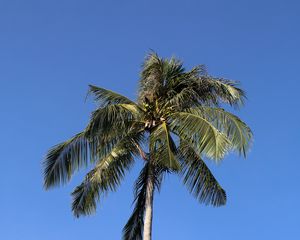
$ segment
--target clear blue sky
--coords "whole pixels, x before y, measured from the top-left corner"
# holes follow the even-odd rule
[[[45,192],[42,186],[42,159],[49,147],[68,138],[86,126],[90,112],[94,106],[91,101],[84,102],[88,84],[94,84],[120,92],[132,98],[136,96],[138,75],[141,63],[149,48],[166,57],[176,55],[184,61],[187,68],[200,63],[206,64],[211,74],[241,81],[248,94],[246,106],[239,114],[252,128],[255,135],[254,145],[246,160],[230,154],[218,167],[212,167],[216,176],[227,191],[228,203],[225,207],[217,208],[202,206],[187,192],[177,177],[167,177],[161,193],[155,199],[153,240],[203,239],[207,240],[300,239],[299,216],[300,195],[299,191],[300,167],[299,149],[300,145],[299,80],[300,54],[299,1],[219,0],[202,1],[150,0],[119,1],[113,0],[94,1],[62,0],[40,1],[0,0],[0,117],[1,135],[0,213],[0,239],[11,240],[25,240],[98,239],[117,240],[121,238],[121,230],[131,212],[132,186],[140,164],[127,177],[118,192],[110,194],[100,205],[95,216],[74,219],[70,210],[71,198],[69,194],[81,180],[83,173],[78,174],[68,186]]]

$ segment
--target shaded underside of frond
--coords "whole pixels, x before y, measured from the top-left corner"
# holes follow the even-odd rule
[[[139,133],[126,136],[117,144],[112,148],[109,154],[108,154],[100,160],[93,170],[90,171],[86,176],[84,181],[76,188],[72,194],[73,198],[72,210],[75,216],[86,215],[93,213],[95,211],[97,202],[101,196],[109,191],[115,191],[120,184],[123,178],[126,171],[130,169],[134,161],[133,157],[139,155],[139,147],[142,133]]]
[[[132,166],[133,160],[132,156],[129,154],[124,154],[116,159],[110,156],[111,159],[107,158],[108,159],[102,160],[104,164],[100,164],[94,169],[88,173],[84,181],[78,186],[75,189],[72,193],[73,202],[72,203],[72,210],[75,216],[78,217],[81,215],[87,215],[91,214],[95,212],[97,203],[101,195],[103,195],[109,191],[115,191],[120,184],[123,178],[126,171]]]
[[[180,76],[184,71],[183,67],[182,62],[175,58],[171,58],[170,60],[159,57],[155,52],[151,52],[146,58],[143,64],[140,78],[139,95],[139,102],[143,103],[146,99],[151,102],[157,100],[166,93],[168,88],[167,86],[171,80]]]
[[[160,95],[159,98],[162,103],[163,108],[174,108],[178,111],[185,109],[186,107],[190,107],[197,105],[218,106],[222,103],[229,104],[233,106],[238,106],[242,105],[246,97],[244,91],[238,87],[239,85],[237,82],[229,80],[218,78],[213,77],[208,75],[206,71],[205,66],[200,65],[187,72],[182,72],[174,78],[166,79],[166,84],[161,91],[165,94]]]
[[[179,156],[181,160],[181,170],[180,174],[183,180],[184,186],[185,184],[192,195],[202,203],[209,204],[215,206],[220,206],[226,204],[226,194],[224,190],[220,185],[204,162],[198,154],[186,143],[181,143],[179,150]]]
[[[176,154],[177,150],[176,146],[170,134],[170,131],[168,126],[166,122],[162,122],[162,123],[153,129],[150,134],[150,149],[152,161],[160,166],[173,170],[177,171],[180,167],[180,165],[176,158]]]
[[[144,123],[139,120],[139,109],[137,109],[135,105],[127,104],[112,104],[98,109],[92,113],[91,119],[86,129],[69,140],[59,144],[50,149],[45,158],[44,163],[44,185],[46,189],[69,181],[73,173],[80,168],[86,166],[89,162],[93,163],[110,151],[113,146],[130,132],[141,131],[144,129]]]
[[[128,131],[128,129],[132,127],[132,125],[136,123],[140,123],[139,119],[141,115],[135,105],[127,104],[113,104],[100,108],[92,112],[89,124],[87,128],[87,134],[92,135],[90,136],[101,135],[102,137],[107,136],[112,136],[113,134],[118,135],[123,131]]]
[[[238,82],[237,82],[230,80],[220,78],[216,78],[211,76],[201,76],[199,79],[199,83],[198,88],[205,96],[205,93],[209,93],[211,98],[215,98],[216,101],[220,100],[225,103],[235,106],[243,105],[244,101],[246,97],[245,93],[239,86]]]
[[[54,186],[65,183],[70,180],[73,173],[81,167],[87,165],[89,157],[95,152],[95,145],[97,140],[95,138],[93,142],[89,142],[85,135],[85,132],[81,132],[69,140],[65,142],[58,144],[48,151],[43,163],[44,167],[44,187],[47,189]]]

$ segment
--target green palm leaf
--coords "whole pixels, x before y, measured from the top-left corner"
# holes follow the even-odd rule
[[[239,118],[235,115],[224,110],[224,109],[219,108],[203,107],[199,107],[199,113],[204,115],[203,116],[211,122],[221,131],[226,135],[231,142],[232,148],[237,150],[241,154],[245,156],[250,147],[252,140],[253,134],[250,128]]]
[[[93,112],[90,122],[86,130],[78,134],[69,140],[53,147],[48,153],[44,161],[44,185],[46,189],[54,186],[68,182],[71,178],[72,174],[81,167],[86,166],[89,161],[94,162],[102,155],[110,151],[112,146],[134,129],[144,130],[144,123],[136,120],[137,111],[139,111],[134,105],[126,104],[116,104],[114,105],[108,105]]]
[[[176,158],[176,153],[177,151],[176,146],[170,134],[169,129],[166,123],[167,122],[162,122],[162,123],[153,129],[150,134],[150,150],[152,153],[152,155],[154,162],[161,166],[177,171],[180,167],[180,165]]]
[[[133,101],[122,95],[112,91],[99,87],[91,85],[89,85],[90,88],[87,95],[92,94],[95,96],[95,100],[101,105],[99,106],[103,106],[111,104],[116,104],[120,103],[136,105]]]
[[[146,58],[144,62],[141,74],[140,85],[139,98],[139,102],[143,102],[146,99],[153,102],[158,99],[162,99],[168,90],[171,81],[177,78],[184,73],[184,69],[181,61],[180,61],[175,58],[171,58],[170,60],[166,59],[160,58],[156,53],[152,52]]]
[[[111,151],[112,147],[122,139],[132,132],[140,132],[144,130],[145,123],[141,120],[142,114],[139,109],[137,109],[135,105],[127,104],[112,104],[96,110],[92,114],[90,122],[87,128],[87,135],[92,138],[95,136],[99,136],[99,143],[97,149],[97,154],[101,157]]]
[[[210,90],[209,91],[213,94],[211,95],[217,97],[222,101],[231,105],[237,106],[239,105],[243,105],[244,101],[245,97],[246,99],[245,93],[242,89],[238,87],[238,83],[234,81],[218,78],[216,78],[208,76],[202,76],[200,79],[200,84],[198,85]]]
[[[171,131],[178,135],[182,139],[190,143],[196,148],[198,153],[202,153],[206,155],[206,156],[215,160],[219,160],[223,158],[230,148],[230,142],[225,135],[221,132],[210,122],[193,109],[189,109],[189,112],[178,112],[174,113],[169,116],[170,120],[170,125]]]
[[[182,176],[184,185],[186,185],[191,194],[193,194],[201,203],[210,204],[216,206],[225,205],[226,201],[226,194],[224,190],[217,181],[209,169],[201,158],[193,149],[189,144],[185,142],[180,144],[179,151],[179,156],[181,160],[181,169],[180,175]]]
[[[73,198],[72,210],[75,216],[86,215],[90,214],[94,212],[96,208],[96,204],[99,199],[101,194],[110,191],[115,191],[120,184],[124,176],[126,170],[130,168],[133,163],[133,156],[139,154],[139,150],[138,146],[140,143],[142,135],[141,133],[133,133],[135,134],[128,135],[112,148],[111,152],[99,161],[95,168],[89,172],[86,176],[84,181],[76,188],[72,194]]]
[[[91,117],[90,122],[87,128],[87,134],[92,137],[94,136],[101,135],[102,138],[108,138],[113,136],[122,135],[122,132],[126,134],[133,125],[137,125],[141,124],[141,114],[136,106],[137,105],[125,104],[112,104],[98,109],[92,113]]]
[[[242,105],[244,101],[245,97],[245,92],[238,87],[238,83],[233,81],[217,78],[212,77],[208,75],[204,66],[201,65],[194,68],[190,71],[182,74],[176,78],[170,81],[166,95],[166,102],[168,106],[172,103],[174,107],[182,106],[182,107],[186,106],[190,107],[197,104],[206,105],[217,105],[221,102],[227,103],[235,106]],[[186,95],[187,89],[190,93],[190,95]]]
[[[93,140],[93,144],[89,142],[85,135],[85,132],[81,132],[69,140],[65,142],[59,144],[55,146],[49,150],[43,163],[44,167],[44,187],[47,189],[54,186],[65,183],[70,180],[73,173],[81,167],[88,165],[89,154],[93,155],[95,150],[94,146],[97,140]]]

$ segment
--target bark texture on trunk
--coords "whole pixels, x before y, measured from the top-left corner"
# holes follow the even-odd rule
[[[149,173],[147,181],[146,193],[145,212],[144,225],[143,236],[143,240],[151,240],[152,238],[152,227],[153,209],[153,205],[154,185],[154,181],[153,170],[151,166],[150,165]]]

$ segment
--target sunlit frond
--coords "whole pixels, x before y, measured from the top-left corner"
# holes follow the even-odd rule
[[[226,135],[221,132],[211,123],[197,112],[190,108],[189,112],[177,112],[170,115],[170,126],[171,130],[181,138],[187,141],[195,147],[199,153],[205,154],[206,156],[215,160],[221,160],[228,151],[230,147],[231,142],[227,139]]]
[[[203,114],[203,116],[211,122],[221,131],[227,136],[231,143],[231,147],[236,150],[241,154],[245,156],[251,144],[253,135],[251,129],[239,118],[235,115],[226,111],[220,108],[202,107],[198,107],[199,114]]]
[[[210,204],[214,206],[218,206],[226,204],[226,194],[224,190],[217,181],[209,169],[201,158],[193,149],[189,144],[185,142],[181,142],[179,149],[179,156],[181,160],[181,170],[180,174],[182,177],[184,185],[186,185],[191,194],[193,194],[201,203]]]

